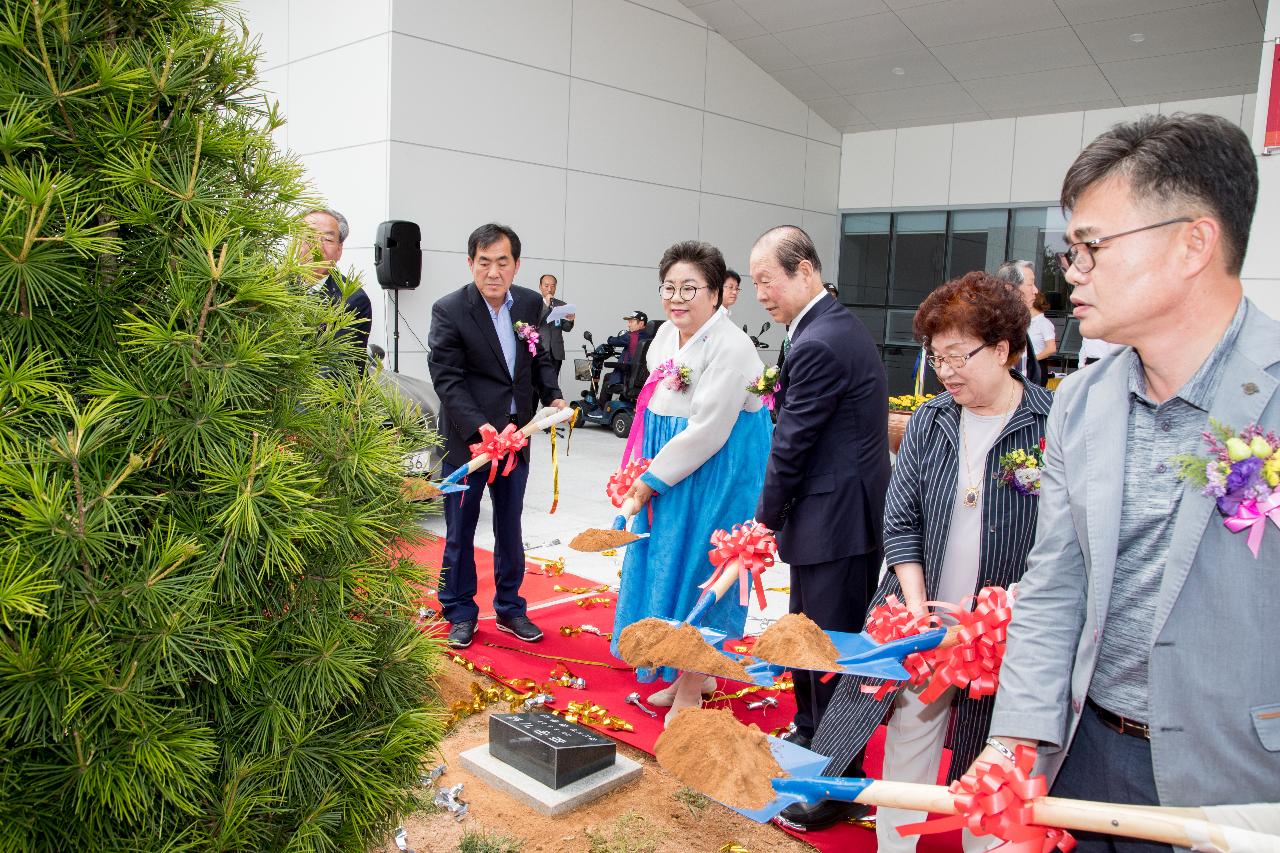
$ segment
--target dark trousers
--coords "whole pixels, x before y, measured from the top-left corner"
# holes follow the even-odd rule
[[[1135,805],[1159,805],[1152,764],[1150,741],[1116,732],[1102,723],[1091,706],[1086,706],[1068,753],[1051,791],[1052,796]],[[1172,853],[1173,848],[1165,844],[1086,832],[1072,832],[1078,843],[1073,853]]]
[[[857,555],[819,564],[791,566],[791,584],[789,613],[802,613],[823,629],[845,632],[860,632],[864,625],[870,597],[875,588],[883,554],[879,550],[869,554]],[[793,670],[797,711],[794,721],[797,732],[807,738],[812,738],[839,682],[838,675],[822,682],[823,673]]]
[[[446,534],[439,597],[445,619],[451,623],[477,620],[479,610],[474,600],[477,589],[474,537],[489,469],[484,467],[467,478],[467,491],[447,495],[444,499]],[[525,563],[521,524],[521,517],[529,467],[525,460],[519,460],[508,476],[499,476],[487,487],[493,507],[495,596],[494,607],[496,614],[505,618],[526,615],[526,601],[518,594],[523,580]],[[454,469],[446,465],[446,475]]]

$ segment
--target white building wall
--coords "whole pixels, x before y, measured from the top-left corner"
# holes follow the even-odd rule
[[[1262,65],[1259,93],[1137,106],[847,134],[843,136],[837,207],[845,211],[893,210],[919,208],[1056,205],[1063,175],[1083,147],[1111,125],[1153,112],[1204,112],[1222,115],[1254,134],[1255,150],[1261,151],[1272,47],[1268,43]],[[1247,295],[1271,315],[1280,317],[1280,243],[1273,236],[1280,232],[1280,156],[1258,157],[1262,188],[1242,277]],[[1266,32],[1268,40],[1280,36],[1280,2],[1270,8]]]
[[[659,317],[656,268],[663,249],[680,239],[706,239],[721,248],[729,265],[745,275],[751,242],[767,227],[790,222],[810,230],[834,279],[841,135],[676,0],[381,0],[352,5],[325,0],[240,0],[252,29],[263,38],[262,86],[278,97],[289,121],[278,139],[301,157],[316,188],[350,219],[352,231],[342,261],[360,269],[376,308],[373,338],[390,348],[391,304],[372,275],[372,241],[377,224],[386,219],[411,219],[422,227],[424,263],[421,288],[400,293],[400,366],[406,373],[426,375],[425,344],[433,300],[468,281],[465,250],[468,233],[483,222],[496,221],[512,226],[523,239],[523,259],[516,283],[535,289],[543,272],[560,277],[559,296],[579,306],[578,323],[566,346],[580,355],[584,329],[600,338],[623,327],[622,314],[637,308]],[[733,317],[755,330],[766,320],[747,279]],[[568,364],[561,375],[567,391],[575,387]],[[775,348],[782,341],[780,328],[764,336]]]
[[[1242,277],[1246,291],[1252,299],[1274,317],[1280,317],[1280,240],[1276,239],[1280,232],[1280,151],[1268,156],[1258,156],[1260,194]],[[1255,152],[1262,152],[1266,122],[1266,112],[1276,40],[1280,38],[1280,1],[1269,4],[1264,31],[1263,53],[1260,65],[1258,93],[1255,103],[1247,105],[1245,116],[1252,124],[1246,124],[1246,130],[1251,130]]]

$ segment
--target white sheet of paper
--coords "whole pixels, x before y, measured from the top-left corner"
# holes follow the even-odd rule
[[[547,318],[547,322],[555,322],[563,319],[571,314],[576,314],[576,306],[572,304],[566,304],[553,307]]]

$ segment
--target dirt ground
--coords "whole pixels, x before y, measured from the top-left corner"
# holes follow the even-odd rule
[[[769,825],[760,825],[697,795],[663,771],[650,755],[619,743],[618,752],[642,764],[643,773],[640,779],[574,812],[555,818],[543,816],[501,792],[491,789],[459,764],[458,754],[487,741],[488,711],[472,715],[455,726],[442,743],[442,760],[449,768],[436,784],[443,789],[462,782],[461,798],[470,808],[461,822],[446,811],[425,810],[405,819],[408,846],[419,853],[455,853],[467,831],[505,836],[512,844],[470,845],[465,853],[699,853],[775,853],[799,853],[814,849]],[[468,697],[471,681],[488,681],[446,661],[439,676],[438,688],[445,705]],[[375,851],[397,852],[395,841],[390,839]],[[505,712],[506,706],[493,706],[493,711]]]

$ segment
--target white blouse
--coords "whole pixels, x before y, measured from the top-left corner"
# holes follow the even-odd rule
[[[724,309],[720,309],[684,346],[680,346],[678,329],[670,322],[662,324],[648,350],[647,365],[651,372],[669,359],[691,371],[689,388],[682,392],[671,390],[664,379],[658,383],[647,407],[657,415],[680,417],[688,420],[687,427],[667,443],[652,461],[648,472],[668,486],[673,486],[694,472],[724,446],[741,412],[757,412],[762,406],[761,399],[747,390],[747,386],[763,373],[764,366],[750,338],[728,320]]]
[[[1039,314],[1031,318],[1028,332],[1034,351],[1030,355],[1033,359],[1036,354],[1044,349],[1047,343],[1056,339],[1056,330],[1051,320],[1043,314]]]

